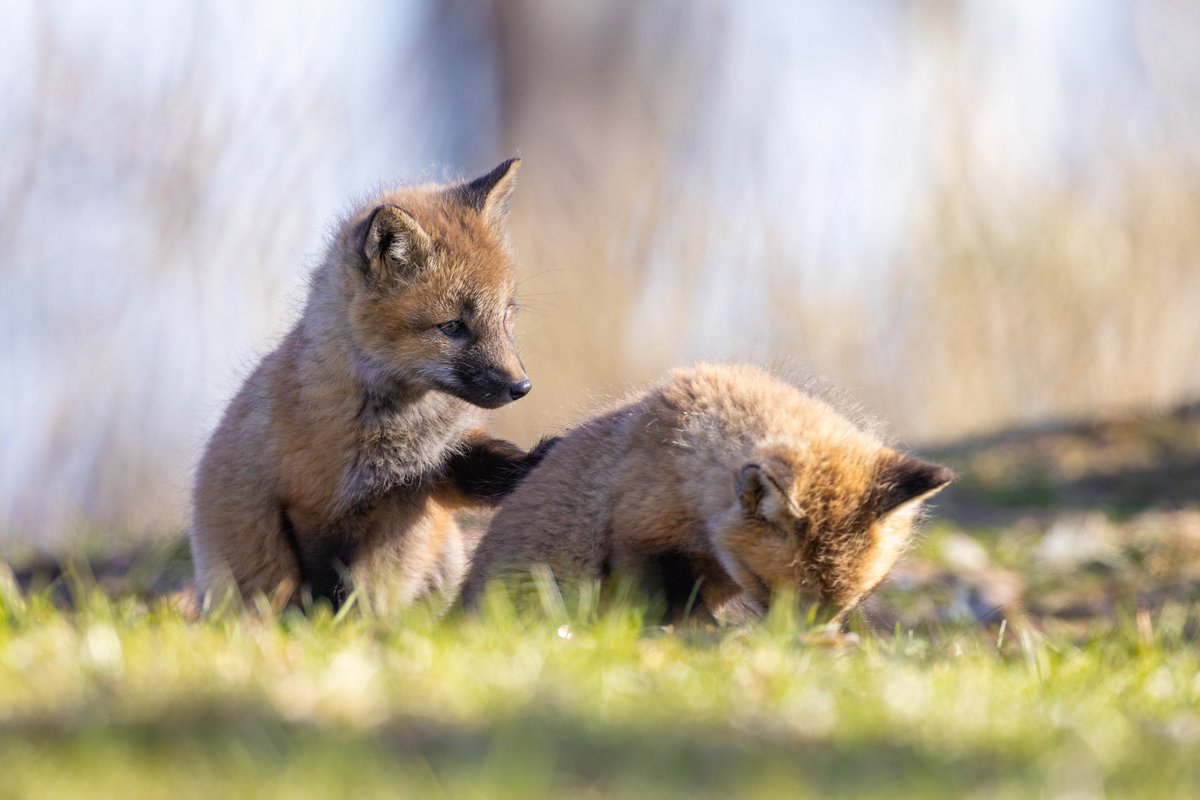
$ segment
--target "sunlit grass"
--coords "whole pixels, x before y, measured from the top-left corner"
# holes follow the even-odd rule
[[[758,625],[740,629],[660,628],[633,602],[566,599],[526,610],[493,593],[479,617],[417,609],[392,618],[357,609],[336,618],[321,608],[312,614],[228,613],[188,622],[168,602],[113,598],[81,578],[68,577],[76,608],[66,611],[52,590],[24,594],[9,580],[0,594],[0,767],[6,796],[337,796],[537,796],[591,788],[601,795],[803,796],[839,792],[870,796],[1029,796],[1031,792],[1179,796],[1200,788],[1200,655],[1188,625],[1198,610],[1173,607],[1145,620],[1130,614],[1100,634],[1077,640],[1012,623],[1003,631],[965,626],[881,636],[862,630],[857,643],[833,641],[795,615],[780,610]]]

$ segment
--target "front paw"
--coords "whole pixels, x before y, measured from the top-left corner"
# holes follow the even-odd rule
[[[524,463],[528,470],[531,470],[539,464],[545,456],[562,438],[561,436],[545,436],[525,455]]]

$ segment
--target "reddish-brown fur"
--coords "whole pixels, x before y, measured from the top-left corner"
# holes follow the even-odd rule
[[[698,603],[718,617],[731,607],[765,608],[773,593],[788,592],[846,611],[882,579],[908,542],[920,502],[950,481],[950,471],[894,451],[822,402],[753,367],[726,365],[702,365],[675,371],[659,386],[586,422],[567,433],[501,507],[475,554],[465,589],[467,604],[474,604],[489,578],[545,564],[559,578],[595,579],[623,573],[666,593],[668,603],[678,610],[698,583]]]
[[[495,502],[536,461],[508,443],[489,439],[482,431],[483,411],[521,396],[529,387],[512,339],[515,272],[503,227],[518,162],[513,160],[474,182],[455,186],[426,185],[385,192],[358,207],[339,227],[324,262],[314,273],[305,312],[277,349],[261,362],[229,406],[202,459],[195,486],[191,535],[199,594],[234,586],[244,595],[261,592],[292,600],[302,584],[337,603],[345,596],[339,570],[348,568],[357,579],[388,572],[400,599],[408,601],[434,590],[455,591],[465,568],[467,549],[451,512],[466,505]]]

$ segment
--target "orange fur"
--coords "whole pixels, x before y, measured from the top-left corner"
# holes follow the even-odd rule
[[[484,471],[501,458],[519,464],[521,451],[483,435],[483,408],[495,408],[529,390],[512,338],[515,272],[504,230],[504,219],[518,164],[513,159],[477,181],[456,186],[426,185],[385,192],[357,208],[340,226],[321,266],[314,273],[304,314],[276,350],[264,358],[229,405],[201,460],[194,491],[191,536],[199,594],[233,586],[245,596],[256,592],[294,598],[299,586],[345,595],[334,570],[347,567],[362,586],[370,575],[393,574],[401,600],[408,601],[435,590],[455,591],[465,569],[466,549],[451,510],[496,499],[472,494]],[[453,465],[479,449],[493,448],[484,468],[454,470]]]
[[[677,370],[651,391],[610,409],[570,431],[502,505],[475,554],[465,589],[468,605],[475,602],[488,579],[545,563],[558,578],[601,578],[627,572],[651,588],[667,591],[669,604],[685,601],[698,580],[700,603],[718,617],[730,606],[765,608],[773,593],[788,592],[846,611],[881,581],[908,542],[919,503],[951,480],[950,471],[892,450],[821,401],[753,367],[717,364]],[[673,580],[685,596],[671,598]]]

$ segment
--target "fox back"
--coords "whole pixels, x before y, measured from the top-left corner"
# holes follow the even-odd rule
[[[476,594],[489,577],[546,563],[557,577],[601,578],[626,571],[666,592],[669,607],[693,593],[718,617],[730,603],[764,609],[774,594],[788,593],[845,611],[852,607],[884,577],[909,541],[920,503],[952,479],[948,470],[894,450],[820,400],[753,367],[715,364],[674,371],[660,386],[569,431],[502,506],[477,550],[466,588]]]
[[[492,505],[540,458],[483,433],[484,412],[522,397],[531,387],[513,341],[515,271],[504,224],[518,164],[513,158],[478,179],[461,184],[410,186],[385,192],[356,207],[337,228],[323,262],[313,274],[304,313],[279,347],[260,363],[229,406],[201,461],[193,498],[192,542],[199,593],[222,589],[231,581],[245,595],[260,591],[294,598],[301,588],[337,603],[347,595],[342,575],[386,572],[398,576],[408,600],[436,588],[454,592],[465,568],[465,545],[452,513],[464,505]]]

